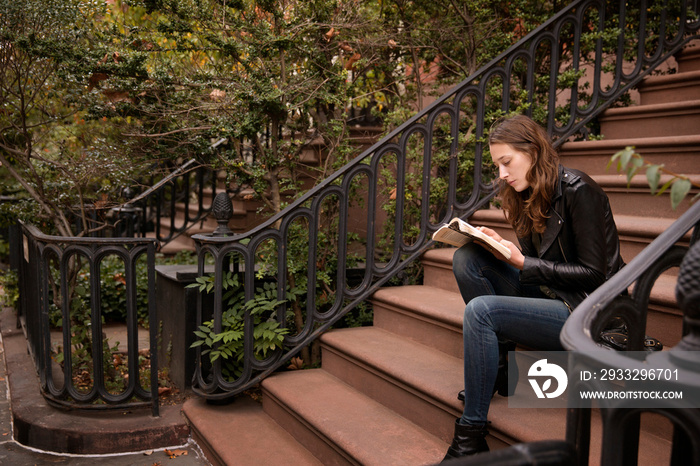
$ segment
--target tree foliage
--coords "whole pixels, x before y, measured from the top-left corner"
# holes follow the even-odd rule
[[[0,160],[34,202],[33,218],[45,218],[59,234],[68,234],[74,217],[84,219],[78,233],[96,228],[86,220],[90,209],[120,204],[122,187],[137,183],[141,174],[153,172],[153,161],[196,158],[227,170],[230,190],[252,189],[273,214],[283,207],[285,198],[327,176],[353,153],[348,142],[348,123],[396,124],[425,104],[427,98],[468,75],[548,14],[551,8],[526,0],[517,2],[394,0],[380,2],[356,0],[230,0],[0,0],[2,98]],[[363,122],[351,119],[364,113]],[[314,167],[300,162],[316,160]]]
[[[36,223],[47,222],[52,230],[64,235],[71,235],[71,215],[97,200],[115,185],[123,185],[128,172],[118,159],[109,157],[114,153],[108,142],[109,133],[114,130],[95,121],[87,122],[84,113],[86,107],[95,96],[85,89],[86,77],[93,61],[100,52],[92,36],[92,24],[104,10],[103,2],[84,0],[1,0],[0,5],[0,123],[0,162],[33,202],[34,209],[28,209]]]
[[[230,2],[173,0],[166,2],[116,2],[109,14],[111,27],[105,29],[113,48],[102,72],[99,86],[122,89],[119,104],[109,103],[93,110],[96,117],[131,117],[139,126],[125,135],[132,148],[173,158],[196,155],[227,170],[231,187],[251,186],[274,213],[282,209],[284,191],[299,189],[298,163],[304,153],[322,153],[326,159],[341,155],[346,135],[343,115],[349,89],[341,40],[335,40],[338,30],[349,35],[362,33],[363,24],[353,1],[234,1]],[[216,152],[208,151],[209,144],[221,141]]]

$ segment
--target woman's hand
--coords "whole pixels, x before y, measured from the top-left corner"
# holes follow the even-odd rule
[[[524,256],[518,247],[512,242],[502,238],[495,230],[482,226],[476,228],[484,233],[499,242],[505,246],[511,251],[511,256],[509,260],[500,254],[494,254],[497,258],[514,266],[519,270],[522,270],[524,263]]]

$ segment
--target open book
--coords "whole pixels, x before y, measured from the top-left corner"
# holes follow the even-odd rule
[[[511,253],[507,247],[459,218],[454,218],[449,223],[442,226],[432,235],[433,240],[459,247],[473,240],[477,240],[483,245],[489,248],[493,253],[497,253],[503,256],[507,259],[510,259]]]

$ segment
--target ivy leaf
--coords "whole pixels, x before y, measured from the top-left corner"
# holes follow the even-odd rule
[[[676,208],[689,192],[691,188],[691,183],[688,179],[678,178],[673,184],[671,188],[671,199],[672,207],[675,211]]]
[[[659,170],[661,167],[661,165],[652,165],[647,168],[646,175],[648,183],[651,189],[651,195],[655,194],[659,184],[660,180],[660,175]]]
[[[612,162],[619,159],[618,164],[618,171],[625,170],[630,160],[635,153],[635,149],[634,146],[627,146],[626,148],[614,154],[609,162],[608,167],[612,164]]]
[[[644,162],[641,157],[635,157],[631,159],[631,166],[627,170],[627,184],[629,189],[632,179],[639,169],[643,166]]]

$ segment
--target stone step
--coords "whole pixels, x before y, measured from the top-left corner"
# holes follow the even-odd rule
[[[322,337],[323,351],[323,369],[357,390],[364,393],[448,443],[452,439],[454,419],[461,415],[463,404],[456,399],[455,392],[462,388],[463,360],[413,342],[403,337],[381,329],[366,327],[331,331]],[[516,443],[564,438],[565,410],[552,408],[546,409],[510,408],[506,398],[494,396],[489,414],[490,421],[488,442],[492,450]],[[640,452],[645,461],[662,462],[669,456],[671,430],[670,423],[659,425],[654,422],[646,422],[641,436],[644,442]],[[600,451],[600,446],[594,435],[591,457],[594,465]],[[594,432],[600,432],[600,418],[595,411],[592,422]]]
[[[680,53],[676,55],[676,60],[678,64],[678,72],[681,73],[700,70],[700,40],[697,39],[690,42]]]
[[[617,174],[616,168],[612,166],[608,169],[608,163],[614,154],[628,146],[632,146],[644,157],[647,162],[655,164],[664,164],[665,168],[676,173],[689,174],[700,174],[700,135],[696,130],[696,134],[680,136],[610,139],[591,141],[578,141],[565,143],[560,150],[561,161],[565,166],[581,170],[592,176]]]
[[[267,378],[262,382],[264,411],[325,465],[337,464],[372,465],[416,465],[435,464],[442,459],[448,446],[445,441],[428,432],[366,395],[356,390],[322,369],[281,372]],[[281,464],[293,464],[288,461]]]
[[[672,218],[656,218],[633,215],[616,215],[615,219],[621,244],[621,251],[623,259],[628,262],[652,242],[655,238],[669,227],[676,220]],[[511,241],[517,241],[514,232],[505,219],[503,211],[493,208],[476,211],[469,221],[475,225],[486,226],[497,230],[501,236]],[[689,246],[689,234],[679,243],[684,246]]]
[[[649,105],[676,102],[684,102],[690,100],[696,100],[700,99],[700,70],[681,73],[653,76],[646,77],[637,88],[640,94],[640,105]]]
[[[592,177],[608,195],[612,210],[616,218],[623,215],[632,216],[642,216],[655,219],[662,218],[675,220],[690,207],[692,198],[697,195],[700,190],[696,188],[691,189],[687,197],[673,210],[670,198],[670,188],[660,195],[652,195],[647,181],[646,174],[642,173],[634,176],[628,185],[626,174],[607,175],[596,175]],[[659,188],[672,179],[671,175],[662,175]],[[695,184],[700,185],[700,175],[690,175],[689,179]]]
[[[224,406],[207,404],[205,400],[198,398],[191,398],[184,403],[182,412],[188,421],[193,437],[211,463],[217,466],[235,465],[248,466],[287,464],[298,466],[319,466],[323,464],[264,412],[261,404],[246,396],[240,396],[232,403]]]
[[[638,138],[692,135],[697,134],[700,127],[700,100],[685,100],[681,102],[677,102],[607,109],[599,119],[601,127],[601,134],[607,139]]]
[[[375,326],[335,330],[325,333],[321,339],[324,370],[360,392],[364,393],[383,405],[446,442],[450,442],[454,432],[454,420],[462,414],[456,395],[463,387],[463,359],[443,352],[414,341],[399,334]],[[436,340],[440,335],[432,335]]]
[[[616,215],[615,219],[621,244],[621,250],[623,258],[626,262],[630,262],[639,252],[647,246],[676,220],[672,218],[656,218],[634,215]],[[515,233],[505,219],[503,212],[499,209],[492,208],[476,211],[469,221],[476,225],[481,225],[496,229],[505,238],[512,241],[517,241]],[[688,247],[690,236],[688,233],[679,244]]]
[[[673,271],[660,276],[655,283],[651,294],[647,319],[647,334],[658,339],[667,347],[675,346],[680,340],[682,336],[682,312],[677,308],[675,298],[676,276]],[[452,309],[451,313],[458,315],[457,311],[461,304],[463,311],[464,303],[452,295],[459,292],[452,270],[452,256],[456,248],[448,247],[444,248],[435,248],[428,251],[423,255],[422,260],[424,271],[424,286],[441,290],[433,296],[440,296],[441,302],[449,303],[444,307]],[[452,340],[441,341],[441,346],[448,346],[447,342],[453,345],[459,345],[459,337]],[[413,331],[426,341],[430,341],[430,337],[415,330]],[[420,293],[416,292],[410,297],[417,300]],[[428,302],[435,299],[428,295],[424,299]],[[389,301],[393,298],[384,296],[382,301]],[[457,354],[456,350],[450,354]],[[457,317],[453,317],[457,323]],[[421,330],[426,331],[425,326]]]
[[[626,262],[630,262],[635,256],[645,248],[676,220],[672,218],[658,218],[644,217],[633,215],[616,215],[615,218],[620,238],[622,256]],[[689,233],[679,244],[687,247],[689,244]]]
[[[666,348],[676,346],[683,336],[683,312],[677,307],[675,295],[677,276],[669,274],[664,274],[659,277],[653,287],[648,308],[647,319],[646,333],[662,342]]]
[[[429,347],[443,352],[453,357],[461,357],[463,352],[462,327],[462,320],[465,304],[459,293],[437,286],[408,285],[400,287],[389,287],[378,290],[371,298],[374,314],[374,327],[392,332]],[[451,281],[456,285],[452,276]]]
[[[651,292],[647,322],[647,334],[659,339],[666,347],[675,346],[682,336],[682,312],[676,307],[675,295],[676,277],[677,269],[671,269],[659,277]],[[624,259],[628,262],[671,224],[672,220],[620,215],[616,218],[621,239]],[[438,247],[428,251],[421,257],[424,270],[424,286],[441,289],[446,293],[459,293],[452,271],[452,258],[455,248]],[[504,237],[514,241],[515,235],[503,217],[502,212],[496,209],[489,209],[475,213],[471,220],[475,224],[484,225],[495,229]],[[383,302],[392,302],[394,307],[401,311],[393,310],[407,320],[412,315],[400,306],[401,298],[391,298],[387,296],[381,296]],[[413,291],[408,299],[423,303],[426,309],[434,299],[430,295],[421,296],[419,291]],[[459,344],[459,338],[448,338],[450,332],[445,332],[441,337],[440,344],[444,346]],[[461,318],[457,311],[459,305],[464,306],[462,300],[452,297],[454,309],[448,312],[458,315],[453,317],[461,326]],[[413,333],[424,340],[431,338],[425,334],[426,328],[424,324],[420,329],[414,329]],[[688,246],[689,236],[679,244]],[[448,299],[441,296],[441,300],[452,303]],[[428,315],[430,311],[424,310],[423,314]],[[384,305],[380,311],[385,312]],[[403,326],[410,328],[405,322]]]

